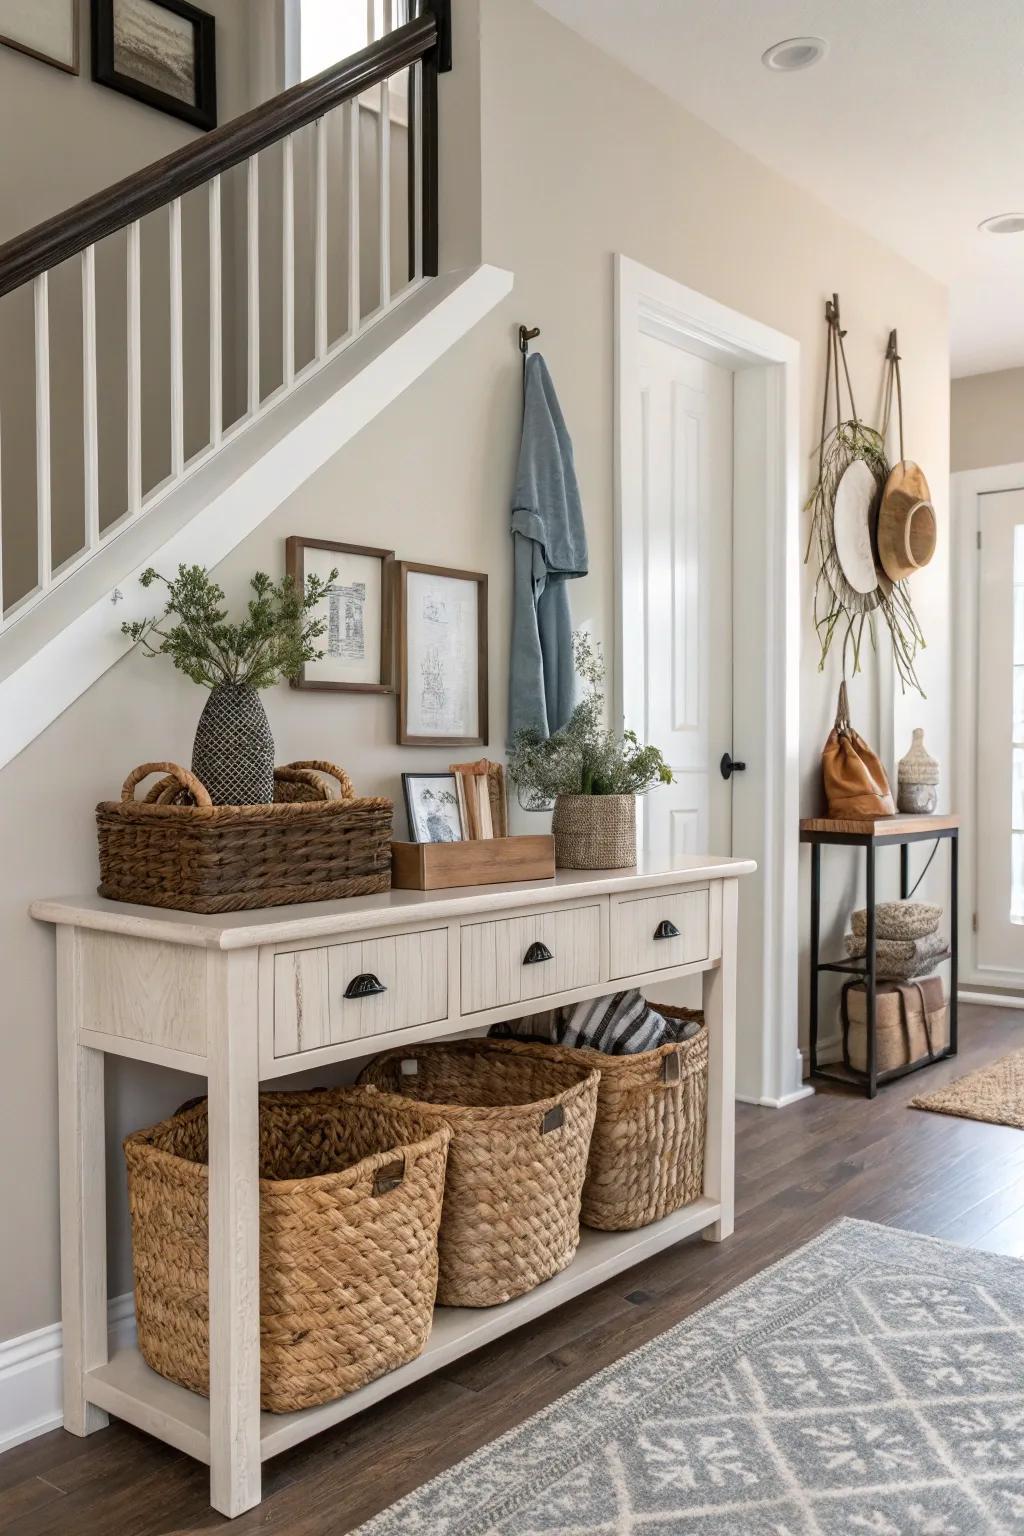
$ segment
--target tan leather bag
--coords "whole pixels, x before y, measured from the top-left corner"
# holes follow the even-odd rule
[[[823,781],[829,817],[836,819],[871,819],[893,815],[895,807],[886,773],[877,755],[850,726],[846,681],[840,685],[836,719],[822,754]]]

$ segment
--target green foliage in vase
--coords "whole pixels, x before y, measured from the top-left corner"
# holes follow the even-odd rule
[[[603,683],[607,672],[601,650],[584,631],[573,633],[573,654],[575,669],[586,690],[563,729],[547,738],[527,729],[515,735],[509,757],[509,774],[526,809],[545,809],[558,795],[640,795],[657,785],[673,782],[672,772],[658,748],[641,744],[632,730],[618,734],[605,727]]]
[[[122,634],[140,645],[147,656],[165,655],[191,680],[210,689],[223,683],[262,691],[282,679],[296,677],[303,665],[324,655],[314,643],[326,630],[326,620],[311,616],[338,575],[335,569],[326,580],[310,575],[302,591],[288,575],[276,584],[265,574],[257,571],[250,584],[253,593],[241,622],[228,622],[224,592],[203,567],[181,565],[172,580],[149,568],[140,576],[141,585],[146,588],[159,581],[168,589],[163,612],[156,618],[121,624]]]

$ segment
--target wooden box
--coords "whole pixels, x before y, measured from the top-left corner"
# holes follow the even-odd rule
[[[555,871],[554,839],[549,833],[452,842],[424,843],[392,842],[392,884],[394,888],[428,890],[553,878]]]

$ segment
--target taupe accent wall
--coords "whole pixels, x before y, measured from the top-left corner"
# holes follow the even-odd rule
[[[951,470],[955,472],[986,468],[1024,461],[1024,367],[968,376],[953,380],[951,387]]]

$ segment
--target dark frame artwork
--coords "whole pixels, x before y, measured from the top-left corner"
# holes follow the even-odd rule
[[[215,17],[184,0],[144,0],[148,4],[190,21],[193,28],[195,51],[194,61],[195,99],[190,103],[145,81],[120,72],[115,68],[115,7],[118,0],[92,0],[92,79],[166,113],[180,118],[198,128],[209,130],[217,127],[217,95]]]
[[[443,781],[450,784],[451,793],[455,800],[455,818],[458,822],[461,836],[454,841],[466,841],[466,833],[459,807],[455,773],[442,771],[431,772],[402,772],[403,789],[408,821],[410,842],[421,844],[429,844],[440,840],[422,836],[424,829],[421,824],[414,787],[420,781],[427,780],[432,782]]]
[[[310,690],[389,694],[394,691],[394,578],[394,551],[316,538],[289,536],[286,541],[286,571],[298,588],[303,589],[305,581],[305,550],[310,549],[334,555],[353,555],[380,561],[380,671],[378,682],[351,682],[319,679],[315,677],[316,662],[307,664],[290,684],[293,688]],[[332,566],[339,563],[331,560]]]

